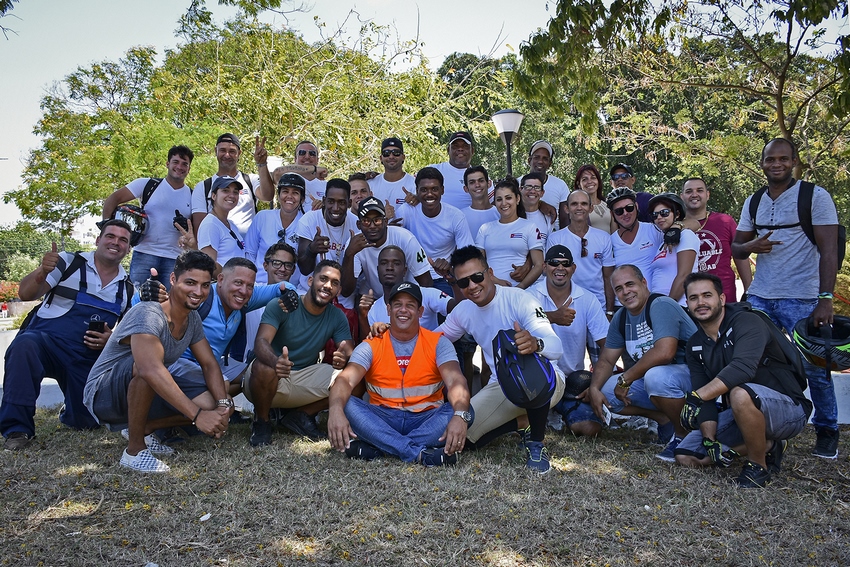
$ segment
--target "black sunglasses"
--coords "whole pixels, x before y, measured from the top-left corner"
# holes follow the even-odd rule
[[[572,261],[567,259],[559,260],[552,259],[545,262],[551,267],[569,267],[573,265]]]
[[[282,229],[278,231],[277,235],[279,240],[278,239],[278,243],[285,242],[286,236],[286,229]]]
[[[470,284],[470,280],[474,283],[479,284],[483,282],[485,278],[485,273],[481,271],[474,273],[467,277],[457,279],[456,283],[459,289],[466,289]]]
[[[316,150],[305,150],[301,149],[297,151],[297,155],[299,156],[303,156],[308,155],[312,157],[316,157],[318,153]]]
[[[382,156],[384,157],[388,157],[391,155],[395,157],[398,157],[402,155],[402,151],[398,149],[388,150],[390,149],[386,149],[382,151]]]
[[[632,177],[632,175],[626,172],[622,173],[614,174],[611,175],[611,179],[615,181],[618,180],[623,180]]]
[[[588,242],[586,238],[581,238],[581,257],[587,257],[588,253],[588,249],[587,248]]]
[[[665,208],[658,211],[652,212],[651,215],[652,219],[655,220],[660,216],[664,218],[665,218],[669,217],[672,211],[669,209]]]
[[[629,212],[629,213],[633,212],[636,208],[634,204],[630,204],[623,207],[615,208],[613,211],[614,214],[618,216],[623,214],[625,212]]]

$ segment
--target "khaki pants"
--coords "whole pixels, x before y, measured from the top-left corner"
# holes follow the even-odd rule
[[[467,439],[476,443],[484,434],[526,413],[525,409],[515,405],[506,398],[497,380],[494,375],[490,382],[475,395],[470,400],[475,413],[475,418],[467,433]],[[557,371],[556,388],[550,403],[550,408],[555,406],[563,396],[564,388],[564,379],[561,373]]]
[[[297,408],[327,398],[329,394],[329,387],[340,370],[334,370],[330,364],[316,364],[300,370],[292,371],[288,379],[279,379],[276,393],[270,406],[274,408]],[[254,362],[247,369],[243,378],[243,393],[250,402],[255,403],[254,397],[251,391],[251,376]]]

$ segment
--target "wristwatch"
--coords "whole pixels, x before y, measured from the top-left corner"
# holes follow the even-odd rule
[[[628,390],[630,388],[631,384],[632,383],[626,383],[624,379],[624,373],[618,377],[617,384],[618,387]]]
[[[537,353],[541,353],[544,350],[545,346],[543,339],[539,338],[537,338]]]
[[[454,412],[454,416],[458,416],[468,425],[472,424],[473,419],[472,414],[468,411],[463,411],[459,410]]]
[[[233,400],[229,398],[225,399],[223,399],[217,400],[217,407],[220,407],[233,408],[235,405]]]

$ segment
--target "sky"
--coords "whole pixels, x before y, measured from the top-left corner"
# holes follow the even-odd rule
[[[65,0],[20,0],[9,17],[2,19],[3,25],[17,31],[7,39],[0,38],[0,196],[21,186],[21,175],[28,152],[40,144],[32,129],[41,116],[40,99],[52,85],[77,69],[101,60],[118,60],[131,46],[153,45],[160,55],[178,44],[173,32],[180,16],[190,4],[190,0],[86,0],[78,3]],[[546,25],[555,4],[553,0],[528,0],[520,5],[514,0],[469,0],[464,2],[435,0],[417,2],[393,0],[315,0],[307,12],[263,18],[299,31],[308,42],[320,39],[313,20],[315,16],[327,24],[327,29],[336,29],[349,15],[349,10],[356,10],[361,20],[370,19],[381,25],[395,25],[400,39],[405,40],[418,36],[424,44],[423,50],[435,69],[446,56],[455,51],[500,56],[517,47],[535,30]],[[13,225],[21,216],[16,207],[0,201],[0,226]],[[206,0],[219,22],[235,15],[235,10],[218,6],[216,0]],[[356,18],[349,19],[356,26]]]

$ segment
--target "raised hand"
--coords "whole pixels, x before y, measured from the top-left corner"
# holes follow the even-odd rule
[[[340,370],[344,368],[348,361],[348,357],[341,349],[341,345],[337,345],[337,348],[334,352],[332,358],[332,367],[337,370]]]
[[[178,246],[183,249],[188,250],[197,250],[197,240],[194,234],[193,226],[191,218],[186,218],[186,226],[185,228],[175,221],[174,226],[180,232],[180,236],[178,239]]]
[[[292,368],[294,365],[289,358],[288,351],[288,347],[284,346],[281,355],[278,359],[275,366],[275,371],[277,378],[289,378]]]
[[[330,239],[322,235],[321,228],[317,226],[316,229],[316,233],[308,248],[311,253],[316,254],[321,254],[323,259],[325,254],[329,251],[330,243]]]
[[[367,294],[361,296],[358,308],[361,314],[365,317],[368,313],[374,303],[376,298],[375,298],[373,290],[369,289]]]
[[[263,136],[262,139],[258,136],[255,136],[255,140],[254,159],[256,164],[263,164],[267,163],[268,157],[268,153],[265,147],[267,137]]]
[[[537,351],[537,340],[531,335],[529,331],[522,329],[518,322],[515,321],[513,327],[515,332],[514,341],[515,344],[519,353],[524,355],[531,354]]]
[[[411,206],[415,206],[419,204],[419,199],[415,194],[411,193],[404,187],[401,187],[405,195],[405,202]]]
[[[449,262],[445,259],[439,257],[436,261],[428,257],[428,261],[431,266],[438,275],[442,278],[449,278],[451,271],[451,267]]]
[[[549,319],[550,323],[565,326],[569,326],[575,320],[576,310],[570,307],[573,299],[569,297],[566,302],[557,309],[553,314],[549,315]]]
[[[41,268],[45,276],[49,275],[54,270],[58,263],[60,258],[58,251],[57,243],[53,240],[52,244],[51,251],[44,255],[41,264]]]
[[[768,239],[773,233],[772,229],[762,236],[754,240],[749,243],[748,251],[751,253],[761,254],[770,253],[773,246],[783,244],[783,241],[773,241]]]
[[[350,230],[350,239],[346,249],[346,255],[351,254],[355,255],[366,247],[373,247],[376,245],[368,241],[362,233],[355,234],[353,230]]]
[[[311,195],[308,196],[311,200],[311,210],[319,210],[322,208],[323,204],[323,200],[315,197]]]

